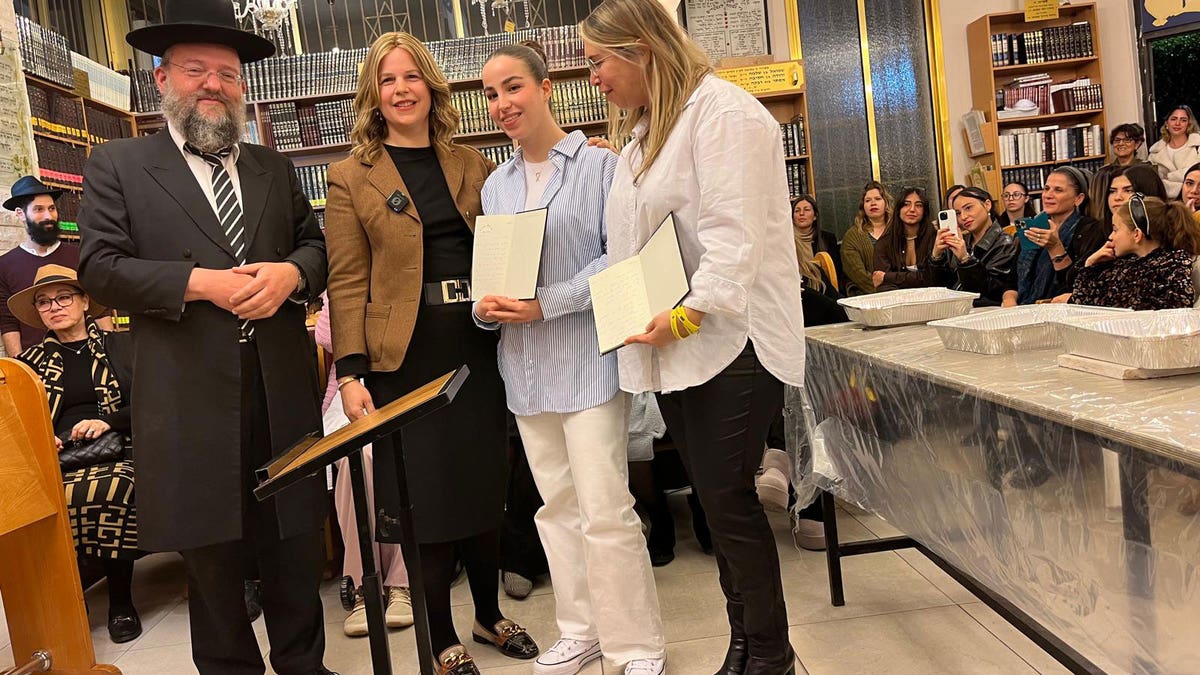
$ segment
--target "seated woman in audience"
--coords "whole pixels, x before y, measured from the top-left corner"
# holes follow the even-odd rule
[[[1185,174],[1180,199],[1191,212],[1195,213],[1200,212],[1200,162],[1188,168]]]
[[[919,288],[931,285],[928,273],[928,262],[936,234],[936,229],[931,223],[929,217],[929,201],[922,189],[913,187],[902,190],[893,209],[891,226],[887,230],[885,235],[876,242],[872,280],[876,290],[885,291],[907,288]]]
[[[1190,107],[1185,105],[1179,105],[1172,109],[1161,128],[1161,139],[1149,149],[1149,161],[1155,166],[1167,189],[1169,198],[1175,199],[1179,197],[1187,168],[1200,161],[1200,128]]]
[[[1105,220],[1102,214],[1106,198],[1108,184],[1114,176],[1121,173],[1126,167],[1148,163],[1136,155],[1145,140],[1145,129],[1138,123],[1126,123],[1115,126],[1110,132],[1109,145],[1113,160],[1098,169],[1090,182],[1089,197],[1093,207],[1093,216],[1099,220]]]
[[[1030,218],[1036,215],[1029,196],[1027,186],[1023,183],[1016,180],[1005,185],[1001,196],[1004,212],[999,215],[997,222],[1002,229],[1016,225],[1017,220],[1024,218]],[[947,208],[953,208],[953,204],[949,204]]]
[[[871,181],[864,186],[858,211],[853,224],[844,237],[841,250],[842,272],[846,279],[847,295],[858,295],[875,292],[876,288],[872,275],[874,268],[875,244],[883,236],[892,217],[892,198],[884,186],[876,181]]]
[[[836,236],[831,232],[821,229],[819,222],[819,211],[815,198],[809,194],[803,194],[792,200],[793,227],[796,239],[808,242],[813,253],[826,252],[840,269],[841,264],[840,251]]]
[[[1070,293],[1076,273],[1088,256],[1103,244],[1107,236],[1103,224],[1088,214],[1088,177],[1082,170],[1072,166],[1060,166],[1048,175],[1042,195],[1043,213],[1036,217],[1028,229],[1018,235],[1018,241],[1022,236],[1029,244],[1021,247],[1017,260],[1018,280],[1018,303],[1028,304],[1055,299],[1065,301]]]
[[[93,319],[104,315],[105,309],[92,301],[79,284],[75,270],[57,265],[44,265],[37,271],[34,284],[8,298],[8,309],[20,322],[49,331],[43,341],[26,349],[18,357],[37,373],[45,386],[66,495],[66,501],[76,548],[81,556],[100,560],[108,581],[109,608],[108,631],[113,643],[124,643],[140,637],[143,629],[131,595],[134,560],[138,557],[136,513],[134,509],[134,469],[130,445],[131,415],[132,354],[128,334],[102,331]]]
[[[1113,224],[1113,216],[1134,194],[1139,193],[1146,197],[1156,197],[1167,201],[1166,188],[1153,167],[1145,164],[1141,164],[1128,167],[1112,175],[1105,192],[1102,223],[1110,232]],[[1195,178],[1200,181],[1200,171],[1198,171]]]
[[[1087,258],[1084,266],[1077,275],[1071,299],[1071,303],[1143,310],[1186,308],[1193,306],[1195,290],[1191,272],[1193,258],[1200,253],[1200,234],[1188,210],[1180,202],[1168,202],[1158,198],[1134,195],[1116,211],[1110,236],[1106,244]]]
[[[958,217],[958,233],[943,228],[937,233],[929,263],[931,277],[935,284],[958,290],[979,293],[981,297],[975,302],[977,306],[1015,306],[1017,297],[1016,261],[1017,247],[1013,237],[1005,233],[993,216],[993,201],[988,193],[979,188],[970,187],[960,191],[955,200],[954,207]]]

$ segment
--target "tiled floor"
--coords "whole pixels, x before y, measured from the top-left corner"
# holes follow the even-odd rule
[[[1023,674],[1068,672],[916,551],[872,554],[844,560],[847,605],[836,609],[829,604],[824,555],[800,550],[792,544],[786,518],[775,514],[772,518],[780,551],[793,645],[805,672],[817,675],[892,673],[982,673]],[[146,631],[136,642],[113,646],[104,627],[106,595],[103,585],[88,592],[98,662],[114,663],[125,675],[156,675],[195,672],[190,659],[187,607],[180,595],[184,584],[182,564],[177,555],[161,554],[139,561],[135,578],[135,597]],[[655,571],[667,637],[670,672],[685,675],[713,673],[720,664],[727,644],[728,628],[714,560],[700,552],[683,519],[674,563]],[[323,587],[326,614],[326,666],[345,675],[371,673],[367,640],[345,638],[340,627],[344,616],[333,581]],[[501,610],[527,627],[540,645],[549,646],[556,637],[553,596],[548,582],[541,581],[526,601],[501,600]],[[499,675],[530,673],[531,666],[469,642],[471,610],[467,585],[459,584],[453,591],[456,623],[483,672]],[[843,541],[893,535],[895,530],[875,517],[853,510],[838,513]],[[411,630],[392,631],[390,642],[396,674],[417,673]],[[0,671],[13,662],[6,626],[0,626]],[[610,664],[597,662],[584,671],[588,675],[621,672]],[[265,627],[261,618],[255,625],[265,652]]]

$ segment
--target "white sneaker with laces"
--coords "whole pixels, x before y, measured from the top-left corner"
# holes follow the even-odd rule
[[[581,670],[588,663],[600,657],[601,653],[600,645],[598,640],[579,640],[568,638],[560,638],[556,643],[537,658],[533,667],[533,675],[573,675]]]
[[[387,604],[385,614],[387,628],[405,628],[413,625],[414,617],[411,602],[411,596],[409,587],[387,587]]]
[[[635,659],[627,664],[625,670],[625,675],[666,675],[667,671],[665,664],[665,658],[649,658],[647,659]]]
[[[360,637],[368,635],[368,627],[365,602],[360,594],[357,598],[354,606],[344,621],[343,628],[345,635],[349,637]]]

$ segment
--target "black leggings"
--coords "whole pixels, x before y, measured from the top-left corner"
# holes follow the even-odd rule
[[[503,617],[498,606],[499,574],[499,531],[491,531],[458,541],[419,544],[430,632],[431,644],[435,657],[449,647],[459,643],[451,615],[450,591],[454,576],[456,559],[461,558],[466,571],[475,610],[475,620],[490,632]]]

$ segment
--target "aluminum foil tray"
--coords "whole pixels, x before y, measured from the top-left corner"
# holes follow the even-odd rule
[[[1056,323],[1067,353],[1143,369],[1171,369],[1200,367],[1200,310],[1189,309],[1142,311],[1110,316],[1102,315],[1064,319]]]
[[[1052,322],[1064,319],[1120,312],[1128,314],[1128,310],[1067,304],[1042,304],[981,311],[963,316],[931,322],[946,349],[989,355],[995,355],[1057,347],[1061,345],[1059,331]]]
[[[839,299],[838,303],[844,307],[850,320],[870,327],[883,327],[922,323],[958,316],[968,313],[979,294],[952,290],[939,287],[903,289],[847,298]]]

